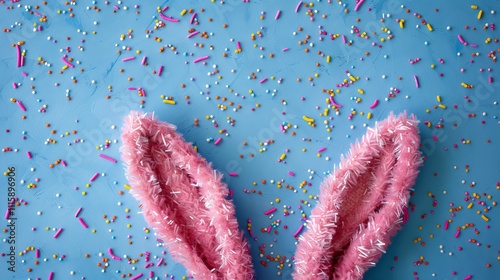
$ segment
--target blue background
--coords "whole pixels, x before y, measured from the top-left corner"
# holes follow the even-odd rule
[[[376,266],[365,273],[365,279],[461,279],[470,274],[475,279],[494,279],[500,272],[500,255],[498,211],[494,205],[499,193],[500,169],[500,142],[498,94],[500,76],[489,53],[498,51],[498,29],[483,28],[485,24],[497,23],[500,1],[366,1],[354,12],[354,1],[314,1],[311,11],[316,13],[312,22],[304,6],[295,14],[296,1],[251,1],[247,3],[239,1],[200,1],[94,2],[100,13],[89,0],[66,6],[63,1],[0,3],[0,27],[11,31],[0,33],[0,147],[13,150],[0,153],[0,169],[16,166],[16,196],[28,204],[15,207],[17,271],[4,274],[8,279],[47,278],[52,270],[55,279],[120,279],[122,275],[143,273],[145,279],[152,270],[156,277],[182,279],[185,269],[175,262],[147,228],[135,199],[128,193],[119,151],[122,120],[131,110],[154,111],[159,120],[172,123],[224,177],[233,192],[239,223],[250,243],[257,279],[291,279],[295,240],[293,234],[314,205],[321,181],[368,126],[387,117],[390,111],[411,113],[433,125],[420,124],[424,164],[412,194],[410,219]],[[333,89],[347,77],[346,70],[359,80],[335,93],[335,101],[343,106],[337,115],[321,116],[328,96],[322,89]],[[158,16],[157,7],[169,6],[164,14],[181,20],[154,30]],[[11,45],[24,40],[25,66],[16,68],[16,49]],[[126,256],[139,262],[109,260],[105,272],[101,271],[109,247],[120,257]],[[162,256],[168,265],[145,269],[144,252],[149,252],[154,263]],[[0,184],[1,209],[7,209],[7,177],[2,177]],[[477,203],[469,210],[466,192],[479,194],[484,206]],[[181,10],[191,8],[196,12],[198,25],[189,24],[191,13],[181,16]],[[187,37],[189,28],[207,32],[209,38]],[[6,230],[1,232],[0,253],[8,253]],[[341,37],[331,40],[329,35],[319,35],[320,30],[346,37],[352,44],[344,44]],[[279,219],[278,234],[260,232]],[[81,216],[90,227],[84,229],[73,215],[82,206]],[[62,55],[73,58],[74,68],[63,69]],[[368,34],[368,40],[351,34],[352,26]],[[178,104],[163,104],[161,95],[171,96]],[[114,164],[99,157],[100,152],[119,160]],[[301,118],[305,115],[315,119],[316,127],[310,126]],[[148,96],[142,97],[128,87],[143,88]],[[271,218],[262,213],[271,207],[279,208]],[[210,55],[206,63],[193,63],[194,58]],[[284,257],[283,267],[266,257]],[[277,187],[277,181],[293,186],[296,191]],[[27,111],[21,111],[11,98],[22,101]],[[252,219],[253,238],[248,235],[247,219]],[[36,260],[34,251],[24,250],[30,247],[40,249],[40,258]],[[0,272],[8,269],[4,255],[0,263]],[[278,127],[283,123],[292,125],[285,134]],[[217,147],[206,139],[224,138]],[[161,65],[165,68],[160,77],[152,73]],[[96,172],[103,174],[87,187],[90,179]],[[465,46],[456,38],[459,33],[470,44]],[[116,216],[116,221],[107,223],[103,215]],[[442,229],[446,219],[453,219],[448,230]],[[60,158],[68,164],[49,167]],[[56,240],[52,237],[58,228],[65,228]],[[241,42],[242,52],[235,53],[236,41]],[[462,227],[460,238],[454,238],[456,227]],[[377,98],[381,102],[375,109],[368,108]],[[0,228],[7,229],[7,222],[2,215]],[[382,28],[388,28],[393,36],[390,41]],[[108,140],[110,146],[103,150],[97,148]],[[402,29],[395,19],[405,19],[405,25]],[[420,88],[415,87],[413,75],[419,78]],[[480,218],[485,208],[490,221]],[[462,82],[474,85],[470,90],[461,86]],[[432,32],[423,24],[422,19],[433,26]],[[33,31],[34,24],[43,26],[42,31]],[[334,127],[327,133],[325,119]],[[239,172],[239,177],[229,177],[227,172]],[[393,87],[401,91],[388,98]],[[449,210],[459,206],[463,209],[452,214]],[[287,156],[284,162],[277,161],[284,152]],[[309,35],[308,44],[297,44]],[[147,65],[141,65],[142,56],[147,56]],[[123,58],[136,56],[135,60],[123,62]],[[437,95],[446,109],[438,107]],[[317,149],[327,147],[318,158]],[[277,10],[281,11],[280,19],[274,20]],[[365,116],[369,111],[374,115],[369,121]],[[303,180],[311,184],[300,189]],[[49,137],[58,142],[45,144]],[[481,8],[483,15],[478,21],[477,14]],[[30,151],[33,157],[28,159],[25,151]],[[38,110],[47,104],[46,113]],[[29,183],[36,183],[36,188],[28,188]],[[39,22],[44,14],[48,22]],[[357,115],[347,119],[354,109]],[[284,206],[290,214],[284,217]],[[267,140],[275,141],[261,146]]]

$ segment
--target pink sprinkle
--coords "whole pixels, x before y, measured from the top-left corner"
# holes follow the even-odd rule
[[[291,176],[296,176],[294,175],[296,174],[291,171],[290,171],[287,173]]]
[[[282,11],[278,10],[275,16],[275,20],[279,19],[281,12]]]
[[[64,228],[59,228],[53,237],[53,238],[57,238],[61,233],[63,229]]]
[[[330,100],[331,104],[339,108],[342,108],[342,106],[334,101],[334,100],[333,96],[330,96]]]
[[[489,83],[493,83],[493,78],[494,77],[490,76],[489,75],[488,80]]]
[[[26,108],[24,106],[21,101],[17,100],[16,102],[18,106],[22,111],[26,111]]]
[[[139,88],[139,92],[141,93],[143,97],[146,97],[146,94],[143,88]]]
[[[472,278],[472,276],[471,275],[467,275],[464,279],[464,280],[468,280]]]
[[[162,263],[164,259],[165,258],[160,258],[157,263],[156,266],[160,266]]]
[[[293,237],[297,237],[303,229],[304,227],[302,224],[293,235]]]
[[[289,50],[289,48],[284,48],[283,47],[282,52],[285,52]]]
[[[179,22],[179,20],[174,18],[168,17],[164,15],[161,13],[159,14],[161,18],[170,22]]]
[[[121,258],[115,255],[114,254],[112,248],[108,248],[108,252],[111,257],[116,260],[121,260]]]
[[[239,50],[243,49],[241,47],[241,43],[238,41],[237,40],[236,45],[238,50]]]
[[[26,154],[29,159],[33,158],[32,157],[31,153],[28,151],[27,150]]]
[[[378,105],[379,101],[377,98],[373,103],[373,104],[368,107],[371,109],[372,109],[376,107]]]
[[[137,90],[137,88],[135,87],[129,87],[128,90]]]
[[[298,12],[300,9],[303,3],[304,2],[300,1],[299,2],[296,7],[295,9],[295,13],[299,13]]]
[[[147,56],[144,56],[142,59],[141,64],[144,65],[145,65],[147,58]]]
[[[91,177],[90,182],[93,182],[99,175],[99,173],[97,172]]]
[[[200,33],[199,31],[195,31],[187,35],[187,38],[190,38]]]
[[[414,77],[414,79],[416,88],[419,88],[419,83],[418,78],[415,74]]]
[[[459,33],[457,36],[459,40],[462,44],[467,45],[467,43]]]
[[[328,148],[324,147],[321,147],[323,148],[318,149],[318,153],[320,153],[326,150]]]
[[[67,163],[63,160],[61,160],[61,162],[63,166],[67,166]]]
[[[50,272],[49,275],[48,280],[52,280],[53,278],[54,273],[52,272]]]
[[[142,272],[141,274],[140,272],[139,274],[129,279],[132,280],[136,280],[143,276]]]
[[[229,176],[235,177],[239,175],[238,174],[237,172],[229,172]]]
[[[197,13],[193,13],[190,20],[190,24],[193,24],[196,17]]]
[[[168,8],[168,6],[164,6],[166,7],[163,7],[161,11],[163,12],[167,10]]]
[[[203,61],[209,58],[209,56],[202,56],[204,57],[200,57],[194,60],[193,62],[196,63]]]
[[[21,67],[21,56],[22,56],[21,54],[20,45],[18,44],[16,44],[17,60],[17,67]]]
[[[437,136],[433,135],[432,137],[434,141],[438,142],[439,141]]]
[[[267,81],[268,79],[269,78],[264,78],[260,81],[260,85],[261,84]]]
[[[274,207],[264,212],[265,215],[268,215],[278,210],[277,209],[277,208]]]
[[[214,145],[218,145],[222,140],[222,139],[220,136],[214,143]]]
[[[271,232],[272,228],[273,227],[269,226],[268,225],[267,232]]]
[[[10,214],[10,212],[9,208],[7,208],[5,214],[5,219],[8,219]]]
[[[455,236],[454,234],[454,238],[458,238],[460,234],[460,231],[456,231]]]
[[[365,0],[359,0],[355,6],[354,11],[358,11],[359,8],[364,1]]]
[[[61,59],[65,64],[71,68],[74,68],[74,65],[72,64],[63,56],[62,58],[61,56]]]
[[[99,154],[100,157],[107,160],[112,162],[115,163],[118,161],[110,157],[103,154]]]
[[[449,221],[447,220],[446,219],[444,226],[444,230],[448,230],[449,225]]]
[[[135,60],[136,57],[134,56],[130,57],[124,58],[123,57],[122,62],[132,61],[130,60]]]
[[[82,218],[81,217],[77,219],[79,220],[79,221],[84,228],[88,228],[88,226]]]
[[[27,75],[29,74],[23,71],[21,74],[25,77],[29,76]]]
[[[35,257],[38,258],[40,257],[40,252],[38,248],[37,248],[35,252]]]
[[[74,217],[78,217],[79,213],[81,212],[82,208],[80,207],[76,212],[74,216]]]
[[[17,87],[17,83],[13,82],[12,85],[14,89],[17,89],[18,85]]]
[[[161,76],[163,68],[162,64],[161,66],[160,64],[157,74],[159,76]]]
[[[344,44],[346,43],[346,39],[345,35],[342,35],[342,39]]]

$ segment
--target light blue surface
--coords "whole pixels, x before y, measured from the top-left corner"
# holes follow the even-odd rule
[[[300,206],[309,215],[322,180],[365,129],[393,112],[407,111],[432,124],[430,128],[421,123],[422,152],[426,159],[412,196],[410,219],[376,266],[364,274],[366,279],[463,279],[470,274],[475,279],[493,279],[500,274],[498,211],[493,205],[499,195],[500,163],[498,90],[500,77],[489,53],[500,48],[496,41],[499,27],[482,29],[485,24],[497,24],[500,1],[365,1],[357,13],[352,0],[341,6],[335,1],[314,1],[315,20],[311,21],[304,6],[295,14],[296,1],[229,1],[225,3],[206,1],[148,1],[135,8],[136,2],[96,1],[97,13],[88,1],[71,5],[49,0],[47,6],[34,0],[0,4],[0,27],[11,31],[0,33],[0,146],[18,150],[0,153],[0,166],[3,172],[10,166],[16,167],[16,196],[28,203],[15,208],[16,226],[16,273],[9,272],[0,277],[10,279],[46,279],[52,270],[55,279],[121,279],[121,274],[143,274],[145,279],[151,270],[160,278],[182,279],[184,268],[175,262],[146,227],[137,202],[124,187],[126,183],[119,152],[121,120],[132,110],[154,111],[160,120],[174,124],[187,140],[198,146],[199,153],[225,175],[225,181],[233,191],[239,223],[250,243],[257,279],[290,279],[293,268],[291,258],[295,250],[293,234],[302,222]],[[333,89],[347,77],[346,70],[360,79],[334,96],[341,106],[339,115],[319,116],[326,107],[324,89]],[[158,15],[157,6],[170,6],[163,14],[179,19],[178,23],[170,22],[147,37],[145,30],[153,30]],[[8,223],[2,216],[0,252],[9,254]],[[2,177],[0,183],[0,210],[8,208],[7,177]],[[24,40],[21,50],[26,50],[24,67],[16,68],[16,49],[11,45]],[[469,210],[464,192],[479,194],[485,206],[476,204]],[[192,8],[196,12],[199,25],[189,25],[190,13],[180,17],[181,10]],[[75,67],[59,74],[64,54],[72,58]],[[267,255],[287,257],[283,269],[277,269],[278,262],[267,262]],[[37,13],[48,16],[42,31],[33,32],[33,23],[40,24]],[[139,260],[135,263],[110,259],[108,247],[117,255]],[[209,33],[209,38],[187,37],[190,28]],[[329,35],[319,36],[320,30],[346,37],[353,45],[344,44],[341,36],[332,41]],[[260,232],[279,218],[278,234]],[[351,33],[351,25],[368,34],[369,39],[363,39]],[[79,207],[88,229],[81,226],[74,214]],[[145,252],[149,252],[155,266],[145,269]],[[161,94],[173,97],[177,105],[162,103]],[[456,227],[474,223],[455,239]],[[144,88],[148,97],[143,98],[128,87]],[[0,258],[0,272],[8,269],[7,256]],[[305,115],[315,119],[316,127],[311,127],[301,118]],[[271,219],[262,213],[272,207],[279,208]],[[104,274],[98,265],[103,257],[109,257]],[[10,98],[21,100],[28,111],[23,112]],[[98,157],[100,153],[118,159],[116,164]],[[285,133],[281,132],[279,125],[285,122],[293,126]],[[246,228],[249,218],[256,239],[250,237]],[[112,141],[108,149],[96,150],[107,139]],[[105,174],[86,187],[95,172]],[[28,247],[39,248],[40,259],[31,250],[20,255]],[[279,180],[298,191],[276,187]],[[480,217],[485,207],[489,207],[487,223]],[[161,78],[151,72],[160,66],[164,67]],[[209,54],[206,64],[191,61]],[[224,138],[217,147],[206,139]],[[383,29],[387,26],[394,38],[381,42],[388,35]],[[386,101],[392,87],[401,91]],[[157,268],[156,263],[161,256],[168,264]],[[465,46],[456,38],[459,33],[470,44]],[[295,213],[283,217],[284,205]],[[326,130],[324,120],[334,126],[330,134]],[[463,208],[452,216],[449,209],[459,206]],[[405,27],[401,29],[395,19],[405,19]],[[236,41],[241,42],[242,52],[235,53]],[[377,98],[381,102],[375,109],[368,108]],[[432,32],[421,22],[422,18],[433,26]],[[59,228],[64,228],[57,240],[52,237]],[[118,217],[108,224],[103,215]],[[448,231],[443,229],[444,222],[452,218]],[[68,164],[50,166],[60,158]],[[36,65],[39,57],[51,64]],[[462,87],[461,82],[474,85],[470,90]],[[352,109],[358,112],[351,120],[347,120]],[[239,172],[239,177],[229,177],[227,172]],[[420,88],[415,87],[413,75],[418,77]],[[141,65],[142,56],[148,56],[147,65]],[[427,265],[415,265],[422,256]],[[438,108],[437,95],[446,108]],[[299,185],[304,181],[312,184],[301,189]],[[277,161],[284,152],[287,156],[284,162]],[[307,44],[296,44],[310,35]],[[481,8],[484,13],[479,21],[476,16]],[[123,58],[136,56],[135,60],[123,62]],[[275,140],[266,146],[258,144],[267,140]],[[227,110],[221,111],[217,104],[227,105]],[[228,117],[235,120],[233,127],[227,123]],[[250,40],[259,30],[263,36]],[[318,158],[317,149],[327,147]],[[37,188],[27,188],[29,183],[37,183]],[[49,137],[58,142],[45,144]],[[74,17],[69,16],[68,7],[73,9]],[[326,55],[331,55],[331,62],[326,64]],[[194,118],[199,118],[199,126],[194,126]],[[46,113],[38,111],[45,103]],[[319,74],[311,83],[307,78]],[[253,71],[257,79],[248,79]],[[218,132],[225,128],[229,136]],[[265,243],[264,254],[258,249]],[[359,104],[352,97],[363,98]],[[71,101],[65,100],[68,89]],[[177,53],[168,48],[175,45]],[[21,84],[15,90],[13,82]],[[372,119],[365,118],[372,111]]]

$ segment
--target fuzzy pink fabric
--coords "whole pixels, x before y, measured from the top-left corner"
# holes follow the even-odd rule
[[[293,275],[295,280],[326,279],[361,279],[365,271],[375,264],[390,243],[390,237],[394,235],[401,226],[403,213],[409,199],[409,190],[414,184],[422,161],[419,147],[418,122],[414,116],[408,118],[405,113],[396,117],[392,113],[387,119],[377,124],[374,129],[369,129],[360,142],[351,146],[350,152],[322,183],[317,206],[313,209],[307,223],[307,231],[300,237],[295,257],[295,271]]]
[[[172,254],[174,258],[185,266],[190,274],[197,279],[215,279],[242,280],[253,279],[253,270],[247,243],[238,227],[233,203],[227,200],[228,188],[221,180],[222,175],[212,169],[210,164],[193,150],[175,130],[175,126],[157,120],[152,116],[132,111],[125,119],[125,123],[123,128],[121,153],[125,164],[132,195],[140,201],[145,219]]]

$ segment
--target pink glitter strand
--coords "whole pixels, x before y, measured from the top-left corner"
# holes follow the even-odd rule
[[[391,243],[391,238],[402,226],[404,211],[410,197],[410,190],[416,180],[420,167],[423,162],[419,147],[418,121],[414,116],[408,117],[404,113],[396,117],[391,113],[387,119],[376,124],[374,128],[368,129],[361,140],[352,145],[348,153],[321,184],[318,202],[309,216],[306,232],[300,235],[295,256],[295,270],[293,280],[326,279],[343,279],[360,280],[367,269],[374,265]],[[349,207],[350,211],[341,211]]]

